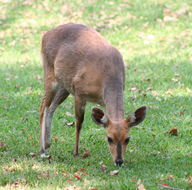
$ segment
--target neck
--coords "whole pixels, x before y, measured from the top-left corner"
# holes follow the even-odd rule
[[[122,119],[124,116],[123,99],[123,82],[122,80],[115,77],[111,77],[111,78],[107,80],[106,85],[104,89],[104,100],[106,111],[107,114],[110,119],[115,120]]]

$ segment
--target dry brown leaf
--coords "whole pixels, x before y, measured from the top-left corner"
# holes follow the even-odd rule
[[[53,136],[53,139],[56,144],[58,142],[58,138],[55,136]]]
[[[153,93],[151,94],[155,96],[158,95],[158,92],[154,90],[150,93]]]
[[[175,178],[174,175],[169,174],[167,177],[168,180],[173,180]]]
[[[192,183],[192,177],[191,175],[187,181],[188,183]]]
[[[24,117],[20,119],[23,121],[28,121],[28,118]]]
[[[0,147],[5,147],[6,145],[4,142],[0,142]]]
[[[13,166],[5,168],[5,171],[9,172],[13,172],[19,170],[21,171],[22,170],[21,166],[16,163],[13,165]]]
[[[106,172],[107,168],[107,166],[103,164],[101,166],[101,170],[104,172]]]
[[[151,91],[152,89],[153,88],[149,87],[148,86],[147,91]]]
[[[45,171],[41,173],[36,176],[40,179],[42,178],[46,178],[50,177],[50,175],[48,171]]]
[[[151,79],[149,78],[144,78],[143,81],[150,82],[151,82]]]
[[[146,190],[143,184],[142,185],[140,178],[137,183],[137,190]]]
[[[87,190],[99,190],[97,188],[93,187],[89,187],[89,189]]]
[[[171,95],[173,94],[173,90],[172,89],[168,89],[165,93]]]
[[[184,111],[180,111],[179,114],[180,116],[184,115],[185,112]]]
[[[32,152],[28,154],[30,155],[29,156],[33,157],[32,158],[36,157],[36,154]]]
[[[178,136],[178,131],[176,127],[174,127],[169,131],[167,132],[171,135]]]
[[[119,170],[112,170],[114,171],[110,171],[110,175],[112,176],[117,175],[119,174]]]
[[[82,157],[85,158],[89,157],[90,156],[90,152],[85,150],[85,151]]]
[[[182,77],[181,76],[180,74],[175,73],[174,76],[178,78]]]

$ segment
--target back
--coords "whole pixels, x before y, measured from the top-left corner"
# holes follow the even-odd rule
[[[94,30],[90,29],[83,25],[70,23],[70,24],[61,25],[54,29],[49,31],[44,35],[42,43],[42,53],[45,57],[49,65],[54,68],[55,75],[58,81],[63,84],[68,91],[73,94],[76,92],[84,96],[87,94],[89,97],[94,96],[93,99],[100,97],[102,92],[102,87],[106,78],[114,76],[124,82],[124,66],[122,58],[120,54],[116,48],[112,47],[101,35]]]

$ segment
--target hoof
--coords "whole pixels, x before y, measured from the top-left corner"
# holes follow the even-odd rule
[[[42,158],[50,158],[50,155],[44,154],[46,153],[41,153],[40,156]]]

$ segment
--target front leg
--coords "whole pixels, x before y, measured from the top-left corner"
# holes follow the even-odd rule
[[[76,139],[75,144],[74,155],[78,155],[79,145],[79,141],[80,133],[82,126],[83,121],[84,119],[84,115],[86,102],[79,97],[75,97],[75,110],[76,126]]]

